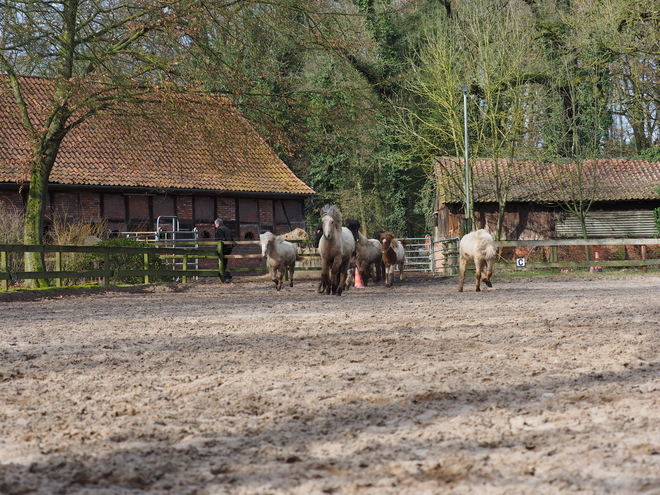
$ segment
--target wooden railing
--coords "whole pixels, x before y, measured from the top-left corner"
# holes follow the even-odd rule
[[[649,266],[660,266],[660,259],[647,259],[647,246],[655,246],[660,245],[660,238],[626,238],[622,239],[608,238],[602,239],[566,239],[544,240],[512,241],[500,241],[495,244],[500,248],[515,247],[533,247],[550,248],[549,260],[541,262],[526,262],[524,268],[533,269],[541,269],[556,268],[561,269],[603,267],[640,267],[644,269]],[[641,259],[607,259],[595,257],[598,250],[593,248],[602,246],[641,246]],[[558,251],[560,246],[590,246],[592,255],[590,261],[560,261]],[[495,269],[508,269],[516,267],[516,259],[511,262],[500,262],[495,265]]]
[[[218,277],[220,282],[224,282],[224,267],[218,254],[222,249],[222,243],[214,241],[183,241],[174,246],[146,244],[144,248],[139,247],[90,246],[22,245],[0,245],[0,290],[7,291],[11,281],[43,279],[51,280],[56,287],[60,287],[65,279],[99,279],[99,285],[109,286],[111,280],[138,276],[145,283],[151,283],[155,277],[164,277],[187,283],[189,277]],[[17,253],[22,259],[25,252],[35,252],[44,253],[49,266],[54,266],[52,270],[33,272],[9,269],[9,258],[11,253]],[[82,271],[64,270],[63,253],[98,254],[104,258],[98,262],[101,267]],[[133,254],[142,255],[142,267],[138,269],[110,268],[110,255]],[[229,254],[225,258],[237,260],[262,259],[260,248],[258,253]],[[169,261],[167,268],[153,268],[149,257],[156,254],[159,259]],[[210,259],[214,261],[213,268],[199,269],[190,266],[197,266],[200,259]],[[234,241],[233,246],[247,246],[260,247],[260,241]],[[248,268],[232,267],[231,271],[266,271],[266,267],[262,266]],[[321,268],[303,266],[296,268],[302,270],[317,270]],[[302,256],[309,259],[317,258],[316,254],[303,254]],[[302,242],[301,249],[308,242]]]
[[[214,243],[208,246],[200,246],[193,250],[184,248],[162,247],[144,247],[74,246],[36,245],[0,245],[0,288],[4,291],[8,290],[10,281],[23,280],[46,279],[54,280],[55,286],[62,286],[62,279],[102,279],[101,284],[107,286],[112,278],[141,277],[145,283],[149,283],[153,277],[171,277],[180,278],[183,283],[187,282],[187,277],[217,277],[222,281],[224,277],[224,268],[218,255],[218,249],[221,249],[221,243]],[[9,253],[16,253],[23,255],[27,252],[35,252],[53,255],[54,269],[46,271],[11,271],[9,267]],[[102,268],[80,271],[63,270],[62,255],[66,253],[97,254],[103,256]],[[133,254],[142,256],[142,269],[110,269],[110,256],[119,254]],[[155,254],[162,258],[171,258],[175,257],[180,260],[181,268],[154,268],[150,266],[150,256]],[[217,268],[211,269],[189,269],[188,265],[191,258],[204,259],[206,258],[216,260]]]
[[[44,279],[53,280],[55,286],[61,286],[64,279],[99,279],[99,284],[108,286],[111,280],[129,277],[140,277],[145,283],[149,283],[156,277],[170,277],[184,283],[188,282],[188,277],[217,277],[221,283],[224,279],[224,267],[218,254],[222,247],[221,243],[213,241],[197,241],[194,248],[176,247],[139,247],[24,245],[0,245],[0,290],[8,291],[10,281]],[[549,248],[550,254],[547,260],[541,262],[525,260],[524,269],[569,269],[599,267],[640,267],[645,270],[649,266],[660,266],[660,259],[647,259],[647,246],[660,246],[660,239],[654,238],[639,239],[574,239],[519,241],[500,241],[496,243],[499,248],[522,247],[534,247]],[[559,261],[558,248],[562,246],[641,246],[641,259],[598,259],[594,257],[589,261]],[[37,252],[51,255],[48,259],[54,268],[43,272],[13,271],[9,269],[9,257],[12,252],[22,256],[27,252]],[[63,270],[62,255],[66,253],[99,254],[104,258],[98,269],[79,271]],[[143,266],[139,269],[110,268],[110,256],[118,254],[142,254]],[[155,254],[161,259],[177,260],[176,266],[172,263],[166,268],[155,268],[150,265],[150,256]],[[214,259],[214,267],[205,269],[190,269],[192,259]],[[235,260],[261,258],[261,254],[233,254],[226,257]],[[516,268],[516,260],[496,263],[495,269],[507,269]],[[239,241],[232,244],[239,245],[259,246],[259,241]],[[232,271],[252,270],[266,270],[265,266],[246,268],[232,268]],[[300,270],[317,270],[321,267],[309,266],[299,266]],[[304,255],[307,259],[318,259],[317,255],[312,253]],[[451,270],[451,275],[457,274],[457,270]]]

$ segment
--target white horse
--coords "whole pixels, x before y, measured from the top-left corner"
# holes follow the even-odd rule
[[[470,261],[474,261],[475,267],[476,287],[476,291],[481,291],[480,286],[480,282],[484,273],[483,280],[488,287],[492,287],[490,280],[493,270],[493,266],[496,256],[496,250],[493,238],[485,229],[480,229],[464,235],[460,242],[460,269],[459,292],[463,292],[464,279],[467,266]]]
[[[342,213],[336,206],[326,205],[321,212],[323,234],[320,239],[318,248],[322,263],[322,283],[319,288],[319,293],[334,294],[339,295],[343,292],[352,255],[355,249],[355,243],[353,235],[347,227],[342,227]]]
[[[276,236],[271,232],[264,232],[260,237],[262,252],[262,256],[267,258],[267,265],[270,270],[270,274],[271,278],[276,285],[278,292],[282,287],[283,278],[287,269],[288,269],[290,287],[293,287],[295,264],[300,258],[295,245],[287,241],[281,236]]]

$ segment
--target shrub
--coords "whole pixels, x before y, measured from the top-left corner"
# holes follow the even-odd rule
[[[15,245],[23,243],[23,215],[22,210],[5,204],[0,201],[0,244],[4,244]],[[10,272],[22,271],[24,267],[23,257],[18,253],[8,253],[8,268]]]
[[[109,269],[114,270],[121,269],[130,270],[143,269],[143,255],[139,253],[118,253],[109,255]],[[103,253],[91,253],[83,255],[81,263],[76,269],[83,270],[104,269],[105,257]],[[95,245],[99,246],[141,248],[147,247],[144,243],[133,239],[125,238],[115,238],[102,241]],[[149,254],[149,267],[152,269],[162,269],[167,267],[158,254]],[[112,279],[121,283],[134,284],[142,283],[143,277],[121,277]],[[152,277],[152,281],[160,281],[171,280],[171,277]]]
[[[59,215],[54,217],[47,235],[43,242],[47,244],[65,246],[77,246],[97,244],[101,239],[105,237],[107,228],[105,221],[99,222],[90,222],[80,219],[72,221],[68,221],[65,215]],[[62,270],[67,271],[78,271],[80,266],[84,263],[84,253],[62,253],[61,260]],[[77,283],[77,279],[64,279],[62,284],[69,285]],[[54,263],[52,260],[46,262],[47,269],[54,270]]]
[[[645,160],[653,162],[660,162],[660,146],[655,146],[646,149],[641,152],[641,157]]]

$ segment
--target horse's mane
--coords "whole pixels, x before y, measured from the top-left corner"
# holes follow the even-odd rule
[[[392,248],[397,248],[399,244],[399,242],[395,237],[393,233],[389,232],[385,232],[381,234],[381,240],[388,240],[391,244]]]
[[[358,220],[352,219],[346,219],[346,227],[350,230],[353,235],[356,242],[360,239],[359,238],[361,224]]]
[[[340,210],[337,206],[333,205],[325,205],[321,211],[321,216],[323,217],[327,215],[331,216],[337,225],[341,226],[342,222],[342,214]]]

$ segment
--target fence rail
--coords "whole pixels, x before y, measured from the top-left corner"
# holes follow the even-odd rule
[[[524,262],[523,266],[518,266],[518,261],[523,255],[514,260],[496,263],[494,268],[499,269],[521,268],[530,269],[561,269],[619,267],[631,268],[640,266],[644,271],[649,266],[660,266],[660,259],[648,257],[648,246],[660,246],[660,238],[600,238],[598,239],[564,239],[542,240],[512,241],[502,241],[496,242],[497,248],[548,248],[549,253],[546,260],[534,262]],[[640,246],[640,259],[626,259],[626,251],[621,259],[608,259],[598,253],[604,250],[595,249],[601,247],[611,247],[618,246],[624,248],[631,246]],[[559,247],[590,247],[590,259],[559,261]]]
[[[8,291],[10,281],[42,279],[53,279],[56,286],[61,286],[64,279],[100,279],[100,284],[108,286],[113,278],[139,277],[147,284],[155,277],[171,277],[186,283],[189,277],[217,277],[222,282],[224,278],[224,266],[218,253],[222,251],[222,243],[213,241],[192,241],[193,245],[186,247],[185,241],[174,247],[138,247],[23,245],[10,245],[0,244],[0,290]],[[623,267],[640,267],[645,270],[648,266],[660,267],[660,257],[656,248],[656,257],[648,257],[647,246],[660,246],[660,239],[656,238],[632,239],[570,239],[515,241],[501,241],[496,243],[498,248],[541,248],[548,252],[542,261],[526,261],[522,267],[517,262],[524,254],[514,254],[515,259],[500,261],[494,265],[496,269],[553,269]],[[431,241],[426,237],[406,239],[408,262],[405,269],[409,271],[424,271],[439,276],[454,276],[458,274],[459,238]],[[607,259],[595,257],[590,260],[573,260],[563,261],[559,259],[559,247],[588,246],[596,253],[595,247],[606,246],[637,246],[641,248],[640,259]],[[54,269],[41,272],[29,272],[10,268],[9,259],[12,254],[23,255],[27,252],[37,252],[51,255],[50,262]],[[92,254],[103,255],[98,268],[81,271],[63,269],[62,255],[69,253]],[[310,247],[308,241],[298,241],[303,260],[296,270],[320,270],[318,253]],[[131,254],[142,255],[142,267],[137,269],[119,268],[110,268],[110,255]],[[166,269],[151,267],[150,255],[157,255],[159,259],[173,260]],[[229,254],[228,259],[260,259],[262,254]],[[215,261],[212,268],[198,269],[198,259],[210,259]],[[234,241],[233,245],[258,246],[259,241]],[[245,268],[233,268],[233,270],[266,270],[265,266]]]

